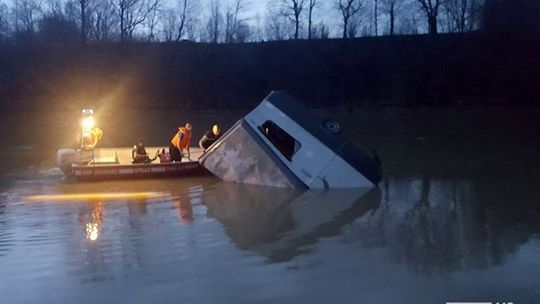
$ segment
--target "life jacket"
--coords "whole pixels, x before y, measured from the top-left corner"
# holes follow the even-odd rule
[[[90,150],[94,149],[102,137],[103,136],[103,132],[100,128],[94,127],[89,130],[85,130],[81,133],[77,133],[77,139],[81,145],[82,150]]]
[[[183,149],[188,148],[191,142],[191,132],[187,130],[183,127],[180,127],[178,132],[175,134],[171,140],[171,144],[175,147],[181,151]]]

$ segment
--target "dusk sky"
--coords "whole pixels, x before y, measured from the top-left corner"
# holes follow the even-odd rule
[[[314,11],[314,18],[318,20],[332,20],[326,23],[338,22],[339,20],[338,12],[333,8],[333,1],[329,0],[318,0],[316,9]],[[254,17],[258,14],[262,17],[264,17],[267,9],[267,3],[270,2],[278,4],[280,3],[280,0],[253,0],[247,2],[246,16]]]
[[[319,0],[316,8],[314,12],[314,19],[321,20],[330,20],[325,23],[331,23],[338,22],[338,18],[337,13],[332,7],[332,1],[328,0]],[[264,18],[267,10],[267,3],[270,1],[277,4],[281,1],[278,0],[252,0],[247,2],[245,16],[250,19],[254,19],[258,15],[262,18]],[[224,3],[228,0],[225,0]],[[231,0],[228,1],[233,2]]]
[[[336,35],[340,36],[341,18],[339,13],[334,7],[335,0],[318,0],[317,5],[313,13],[313,19],[315,25],[322,21],[329,29],[331,36]],[[267,12],[268,2],[278,6],[281,0],[248,0],[246,3],[246,8],[243,15],[251,25],[256,25],[256,21],[257,14],[261,19],[261,25],[264,29],[264,22]],[[417,3],[410,1],[405,1],[399,6],[400,10],[396,16],[398,25],[401,20],[410,19],[413,15],[419,21],[418,30],[421,32],[425,31],[422,16],[418,16],[418,8]],[[373,19],[373,0],[362,0],[362,8],[359,13],[361,19],[362,27],[369,27]],[[387,30],[388,24],[387,17],[383,12],[381,6],[379,6],[378,28],[380,34]],[[307,17],[307,8],[302,13],[301,19],[306,23]],[[203,0],[203,8],[206,14],[209,1]],[[231,3],[235,0],[222,0],[224,8],[228,2]]]

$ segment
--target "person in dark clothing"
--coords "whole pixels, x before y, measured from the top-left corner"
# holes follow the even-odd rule
[[[140,137],[136,145],[134,145],[132,152],[132,163],[150,163],[154,160],[157,158],[150,159],[148,154],[146,151],[144,142],[144,138]]]
[[[211,131],[207,131],[199,141],[199,147],[206,150],[207,149],[216,141],[220,138],[222,134],[221,133],[218,125],[215,123],[212,127]]]

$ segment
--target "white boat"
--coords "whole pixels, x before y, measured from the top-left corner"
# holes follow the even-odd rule
[[[340,134],[340,125],[334,119],[318,120],[313,118],[306,107],[284,92],[275,91],[270,94],[253,110],[240,120],[206,151],[199,160],[205,168],[223,180],[251,184],[282,187],[294,187],[318,189],[325,188],[346,188],[371,187],[378,184],[382,177],[380,160],[375,156],[369,155],[345,140]]]

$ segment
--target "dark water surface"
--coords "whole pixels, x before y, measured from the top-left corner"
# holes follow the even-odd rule
[[[73,139],[73,121],[57,115],[1,115],[0,136],[6,146],[0,152],[0,303],[444,303],[448,301],[469,301],[531,303],[540,303],[540,143],[540,112],[530,110],[389,110],[333,113],[343,122],[346,136],[362,145],[376,148],[384,163],[385,178],[378,188],[321,192],[287,190],[223,183],[211,177],[177,179],[72,183],[64,180],[61,172],[54,167],[54,150]],[[187,117],[186,113],[133,113],[100,119],[107,138],[103,145],[130,145],[138,135],[144,135],[149,145],[164,145],[176,125]],[[222,115],[197,114],[189,117],[200,134],[207,125],[217,120],[226,126],[232,124],[242,113]]]

